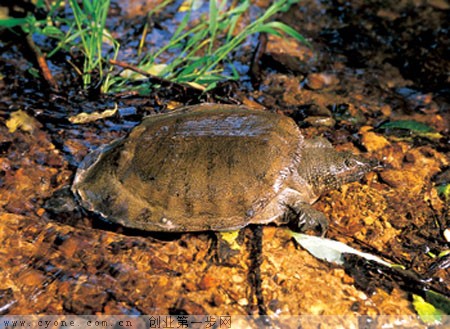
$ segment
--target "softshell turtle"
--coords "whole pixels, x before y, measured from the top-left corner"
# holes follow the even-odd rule
[[[328,225],[324,215],[310,206],[327,190],[334,189],[345,183],[357,180],[373,168],[373,162],[347,152],[338,152],[323,138],[305,140],[296,123],[289,117],[236,105],[203,104],[185,107],[171,112],[148,117],[127,136],[91,153],[82,163],[75,176],[72,190],[79,198],[83,207],[100,214],[108,220],[129,227],[149,231],[172,231],[177,232],[238,229],[252,223],[270,223],[283,224],[294,217],[298,230],[319,226],[323,229]]]

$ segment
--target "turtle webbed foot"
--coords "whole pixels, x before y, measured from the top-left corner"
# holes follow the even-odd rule
[[[311,230],[320,231],[322,236],[326,233],[329,224],[328,220],[325,215],[321,212],[313,208],[307,203],[301,203],[296,205],[295,209],[292,209],[296,216],[289,224],[289,227],[294,231],[299,232],[303,232]]]

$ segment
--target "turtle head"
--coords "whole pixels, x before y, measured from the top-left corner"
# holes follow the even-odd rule
[[[335,152],[334,159],[330,164],[329,170],[331,175],[336,177],[337,181],[340,182],[340,185],[351,182],[359,180],[366,174],[378,166],[378,161],[372,159],[368,159],[360,155],[355,155],[349,152]]]
[[[298,170],[299,175],[312,187],[315,195],[319,196],[328,191],[339,188],[341,185],[361,179],[366,173],[379,166],[378,161],[367,159],[360,155],[355,155],[349,152],[339,152],[331,147],[322,147],[318,148],[304,148],[300,164]]]

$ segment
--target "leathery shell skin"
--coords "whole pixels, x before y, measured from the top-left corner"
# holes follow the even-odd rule
[[[106,219],[124,226],[149,231],[172,231],[176,232],[237,229],[252,223],[282,223],[287,211],[300,205],[313,203],[320,195],[320,191],[307,181],[312,177],[305,174],[309,172],[307,164],[302,164],[302,151],[308,150],[309,158],[316,147],[305,141],[295,122],[285,116],[235,105],[202,104],[148,117],[127,136],[89,154],[79,167],[71,190],[79,197],[83,207],[100,214]],[[338,153],[329,145],[330,152]]]

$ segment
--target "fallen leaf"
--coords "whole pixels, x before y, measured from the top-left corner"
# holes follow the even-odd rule
[[[197,10],[203,5],[205,1],[203,0],[185,0],[181,5],[178,11],[181,12],[185,12],[191,10]]]
[[[423,123],[417,121],[411,120],[400,120],[398,121],[393,121],[384,123],[379,127],[382,129],[396,129],[407,130],[416,135],[426,137],[432,139],[438,139],[442,138],[442,135],[429,126]]]
[[[28,115],[25,111],[21,110],[16,111],[10,114],[10,118],[6,121],[6,125],[10,133],[11,132],[12,133],[19,129],[26,132],[34,132],[32,131],[41,127],[41,124],[34,118]]]
[[[144,80],[148,79],[148,77],[143,74],[138,73],[130,69],[124,69],[120,74],[121,77],[127,79],[135,81]],[[162,71],[167,67],[167,64],[155,64],[147,68],[140,68],[144,71],[151,75],[155,76],[159,76]]]
[[[106,110],[102,112],[83,113],[77,114],[79,115],[69,117],[69,121],[75,124],[82,124],[95,121],[109,117],[113,116],[117,111],[118,109],[116,104],[114,109],[112,109]]]
[[[421,320],[428,325],[439,325],[442,321],[442,317],[443,313],[437,309],[431,304],[427,302],[421,297],[417,295],[413,295],[413,301],[412,303]]]
[[[315,257],[322,260],[340,265],[344,264],[343,258],[343,254],[355,254],[365,259],[375,261],[383,265],[391,267],[389,263],[376,256],[359,251],[341,242],[329,239],[293,232],[291,230],[290,235],[305,249]]]
[[[222,239],[227,242],[230,248],[231,249],[236,250],[240,250],[240,247],[236,240],[238,237],[240,231],[238,230],[233,231],[221,232],[219,233]]]

